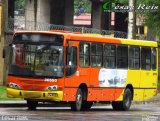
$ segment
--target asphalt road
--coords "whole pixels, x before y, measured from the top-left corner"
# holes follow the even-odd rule
[[[8,121],[11,120],[22,121],[26,120],[31,121],[160,121],[160,104],[146,104],[144,105],[140,104],[138,105],[132,105],[131,110],[126,112],[124,111],[113,111],[111,106],[94,106],[90,111],[82,112],[76,112],[70,111],[70,108],[68,107],[37,107],[39,108],[35,111],[31,111],[29,109],[28,111],[26,107],[10,108],[0,108],[0,120]]]

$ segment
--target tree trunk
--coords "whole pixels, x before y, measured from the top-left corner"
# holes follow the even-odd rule
[[[129,0],[129,6],[134,6],[134,9],[130,12],[129,13],[128,26],[128,39],[135,39],[136,37],[136,14],[135,10],[136,6],[136,0]]]

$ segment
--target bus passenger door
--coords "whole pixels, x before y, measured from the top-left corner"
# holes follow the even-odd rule
[[[75,101],[75,98],[78,85],[77,80],[78,80],[77,71],[77,47],[75,46],[67,46],[66,51],[66,65],[65,72],[66,74],[64,86],[65,87],[64,92],[64,100],[73,101]]]
[[[152,48],[151,53],[151,58],[152,72],[151,71],[152,75],[151,82],[152,80],[151,84],[152,82],[152,87],[155,88],[157,88],[158,82],[158,53],[157,55],[158,49],[154,48]]]
[[[140,65],[140,47],[138,46],[130,45],[129,48],[129,53],[128,55],[129,59],[128,63],[129,61],[129,67],[127,77],[127,83],[125,84],[129,85],[127,84],[132,84],[132,85],[134,89],[134,100],[143,100],[143,92],[145,92],[141,89],[139,89],[141,80],[141,76]]]
[[[140,88],[143,89],[144,89],[144,99],[148,99],[154,96],[156,92],[157,83],[158,73],[158,72],[156,68],[156,50],[148,47],[142,47],[141,52],[141,77]]]

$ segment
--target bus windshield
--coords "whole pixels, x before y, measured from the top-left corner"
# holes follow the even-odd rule
[[[63,64],[64,66],[63,57],[63,36],[59,35],[50,35],[36,34],[25,34],[25,37],[23,37],[24,35],[22,34],[15,37],[14,37],[13,41],[11,45],[10,64],[9,74],[12,75],[20,76],[35,77],[42,77],[46,78],[51,77],[49,78],[58,77],[63,77],[64,73],[63,74],[64,70]]]

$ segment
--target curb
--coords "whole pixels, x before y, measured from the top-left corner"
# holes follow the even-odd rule
[[[0,102],[0,108],[3,107],[1,108],[6,107],[4,108],[13,107],[27,107],[27,103],[25,102],[17,102],[13,101],[15,102],[6,102],[8,103],[4,102],[5,103]],[[39,102],[38,107],[69,107],[69,104],[53,103],[44,103],[46,104],[42,103],[40,103]]]

